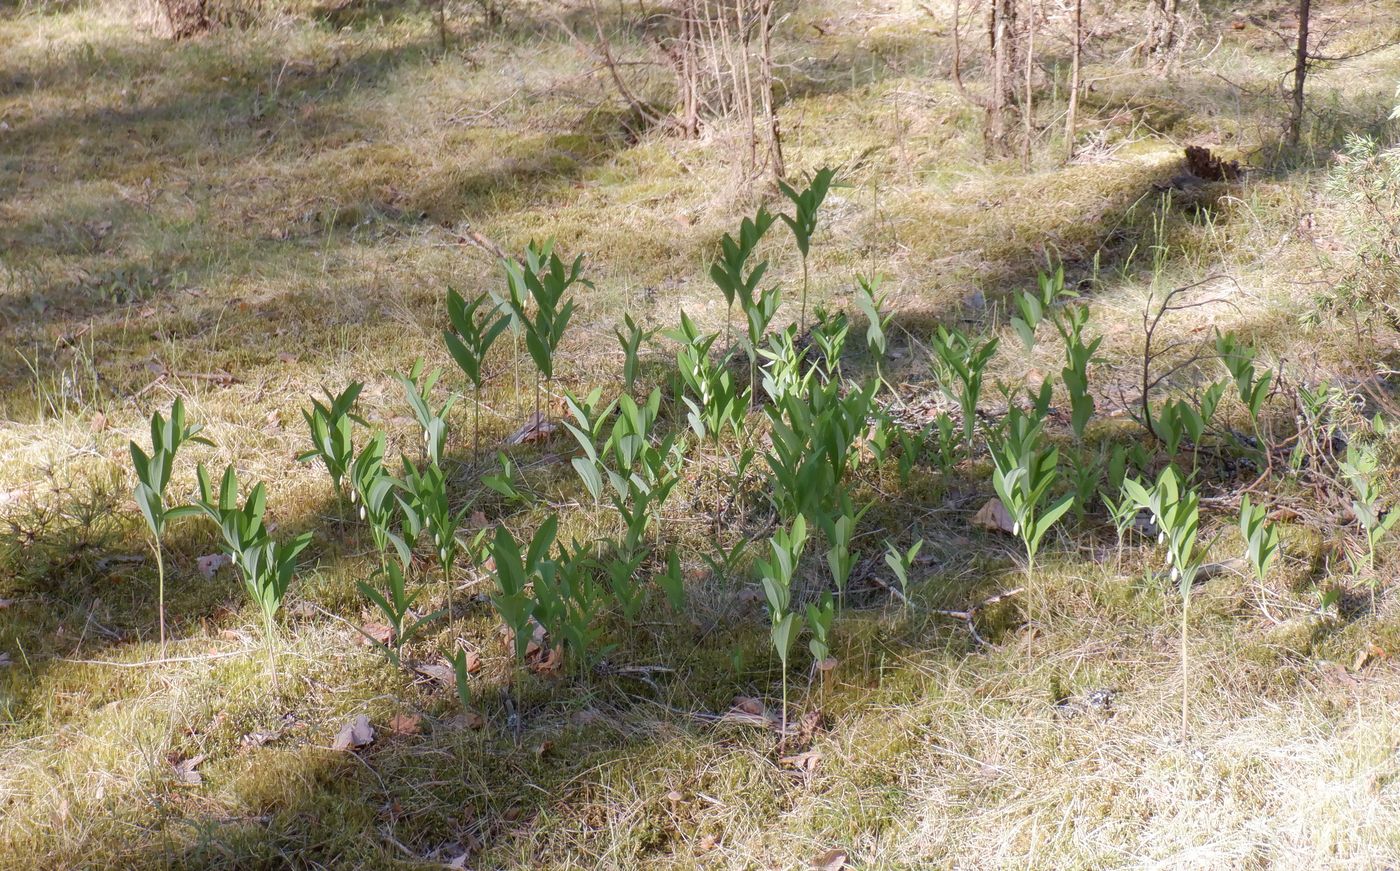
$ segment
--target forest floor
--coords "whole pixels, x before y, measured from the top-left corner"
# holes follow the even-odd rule
[[[863,473],[862,587],[835,629],[831,672],[793,668],[792,708],[816,727],[783,747],[761,722],[781,691],[761,594],[751,572],[712,572],[701,557],[772,531],[759,511],[714,526],[703,454],[670,505],[663,534],[681,549],[691,590],[684,614],[650,608],[634,626],[608,625],[608,665],[580,678],[517,668],[475,567],[425,587],[429,607],[455,599],[457,614],[411,646],[421,670],[392,667],[359,631],[375,619],[357,588],[375,563],[366,535],[343,516],[321,467],[300,462],[310,397],[363,380],[360,413],[408,452],[416,430],[394,379],[422,356],[463,389],[441,340],[448,287],[471,293],[505,284],[497,260],[470,240],[475,233],[513,252],[547,236],[587,270],[545,409],[560,418],[562,392],[618,383],[623,356],[612,333],[624,314],[664,331],[685,311],[705,329],[723,329],[726,306],[707,276],[719,242],[765,195],[738,181],[732,130],[693,141],[632,129],[605,72],[559,25],[588,4],[530,6],[493,31],[453,4],[444,51],[430,5],[366,2],[267,10],[262,21],[171,44],[121,2],[0,3],[0,868],[799,868],[1400,868],[1400,605],[1389,547],[1366,577],[1347,567],[1360,539],[1342,502],[1281,480],[1274,494],[1291,509],[1281,562],[1262,583],[1235,562],[1238,482],[1203,486],[1202,536],[1224,553],[1190,603],[1188,672],[1177,649],[1181,602],[1150,545],[1122,545],[1095,514],[1050,535],[1030,584],[1015,540],[972,522],[992,493],[989,462]],[[1201,283],[1207,303],[1167,317],[1158,346],[1230,329],[1257,344],[1284,384],[1339,384],[1359,397],[1349,427],[1392,409],[1388,384],[1400,347],[1394,298],[1375,295],[1361,238],[1371,225],[1329,181],[1347,134],[1392,135],[1400,49],[1364,50],[1400,38],[1400,2],[1327,3],[1318,13],[1333,61],[1314,71],[1302,148],[1282,149],[1280,79],[1291,65],[1288,3],[1251,2],[1207,16],[1169,76],[1131,63],[1132,24],[1105,18],[1088,39],[1078,159],[1062,164],[1064,41],[1048,38],[1033,166],[985,155],[980,116],[950,82],[952,2],[822,0],[801,4],[778,31],[789,176],[839,169],[811,255],[813,300],[854,311],[855,275],[884,274],[895,318],[889,379],[911,415],[936,405],[925,342],[936,322],[1002,338],[989,380],[1034,381],[1062,365],[1054,346],[1021,353],[1007,301],[1057,261],[1088,300],[1102,360],[1093,368],[1104,439],[1127,433],[1140,391],[1144,312],[1169,289]],[[161,661],[148,534],[134,505],[128,443],[179,395],[215,447],[191,446],[173,490],[191,492],[195,461],[265,483],[277,527],[316,536],[288,600],[275,672],[268,669],[256,615],[230,568],[205,576],[197,561],[219,545],[205,521],[176,520],[167,538],[169,647]],[[580,537],[606,525],[570,470],[568,437],[505,447],[529,415],[531,391],[503,343],[491,362],[478,455],[460,403],[448,459],[479,517],[522,532],[554,513]],[[1205,145],[1249,167],[1237,182],[1178,184],[1185,144]],[[925,540],[904,603],[882,586],[884,541]],[[480,657],[465,714],[437,653],[457,644]],[[531,497],[515,504],[475,483],[508,450]],[[343,726],[364,713],[377,738],[355,753],[334,747]],[[792,246],[774,246],[770,276],[795,289],[802,271]],[[659,338],[641,380],[664,386],[675,356]],[[621,51],[645,52],[642,34],[619,30]],[[951,615],[1007,593],[969,624]]]

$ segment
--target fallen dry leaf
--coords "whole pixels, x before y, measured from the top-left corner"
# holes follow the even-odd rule
[[[530,652],[527,651],[527,662],[531,671],[545,677],[558,677],[562,673],[564,662],[564,654],[562,644],[545,649],[536,648],[536,655],[531,662]],[[535,648],[535,642],[531,641],[531,646]]]
[[[104,431],[107,426],[107,418],[105,414],[99,411],[90,419],[89,426],[90,431],[94,433],[99,433]]]
[[[992,497],[975,515],[972,520],[973,525],[992,531],[1010,534],[1014,534],[1015,522],[999,498]]]
[[[1385,651],[1377,645],[1372,644],[1358,650],[1351,665],[1351,671],[1358,671],[1374,660],[1384,658],[1386,655]]]
[[[849,867],[849,854],[843,849],[831,849],[821,854],[812,861],[811,865],[812,871],[841,871]]]
[[[467,528],[476,529],[482,529],[488,527],[488,521],[484,512],[478,509],[472,512],[468,519]]]
[[[820,751],[810,750],[805,752],[780,758],[780,762],[784,765],[806,773],[814,772],[821,763],[823,755]]]
[[[465,653],[465,663],[467,674],[475,675],[479,673],[482,667],[482,662],[480,654],[474,650],[467,650]]]
[[[392,627],[380,622],[369,622],[362,627],[360,640],[362,644],[368,645],[375,642],[388,647],[393,642],[394,632]]]
[[[418,734],[421,730],[421,718],[417,715],[401,713],[395,715],[389,719],[387,726],[390,731],[399,735],[409,736]]]
[[[208,580],[213,578],[219,569],[232,563],[231,557],[225,554],[211,554],[202,556],[197,559],[197,569],[204,578]]]
[[[817,670],[824,673],[832,671],[839,665],[839,661],[833,657],[827,657],[816,663]]]
[[[346,751],[367,746],[374,741],[374,731],[366,715],[362,714],[345,724],[338,733],[332,745],[332,749],[339,751]]]
[[[298,362],[298,359],[296,355],[288,352],[283,351],[278,353],[277,356],[278,361],[287,364],[293,364]]]
[[[740,696],[735,698],[732,704],[732,710],[741,713],[757,716],[763,716],[766,712],[766,706],[762,700],[752,697],[744,697]]]
[[[423,677],[438,684],[451,687],[455,685],[455,673],[451,665],[441,662],[436,663],[419,663],[413,665],[413,670]]]
[[[527,444],[545,441],[557,430],[557,425],[547,420],[541,412],[534,412],[520,428],[506,439],[506,444],[510,445]]]
[[[173,767],[177,782],[189,785],[200,785],[203,781],[202,774],[196,769],[208,756],[201,754],[194,757],[174,762]]]
[[[477,712],[468,710],[462,715],[463,723],[468,729],[477,730],[483,729],[486,723],[484,716]]]
[[[268,732],[256,731],[248,733],[242,736],[239,741],[240,745],[246,748],[254,748],[263,746],[282,737],[282,730],[277,730]]]

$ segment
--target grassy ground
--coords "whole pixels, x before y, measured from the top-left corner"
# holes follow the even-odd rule
[[[637,626],[607,625],[616,672],[578,679],[516,674],[476,571],[426,587],[434,605],[455,597],[460,617],[413,648],[423,662],[458,641],[481,654],[472,721],[449,687],[388,664],[358,637],[370,614],[355,587],[374,562],[366,536],[341,520],[322,470],[296,463],[309,396],[363,379],[362,410],[405,450],[413,428],[393,377],[420,356],[450,368],[440,340],[446,291],[501,284],[493,259],[461,239],[474,230],[512,250],[551,234],[566,253],[586,253],[589,278],[552,393],[616,382],[621,359],[611,332],[625,310],[649,326],[672,327],[682,308],[710,329],[725,319],[706,272],[718,240],[756,201],[736,180],[724,129],[700,143],[635,132],[590,58],[540,8],[492,33],[455,6],[445,53],[428,8],[367,4],[268,10],[263,22],[172,45],[146,31],[121,3],[0,5],[0,665],[0,867],[439,867],[467,853],[465,868],[799,868],[838,848],[859,868],[1382,868],[1400,864],[1400,735],[1394,722],[1400,620],[1384,555],[1375,579],[1352,579],[1340,551],[1357,536],[1298,490],[1282,566],[1263,585],[1226,570],[1202,585],[1192,606],[1188,736],[1181,735],[1176,599],[1149,548],[1118,549],[1099,519],[1053,542],[1029,585],[1011,543],[969,523],[992,490],[985,461],[946,475],[922,466],[904,486],[888,468],[863,474],[860,493],[875,502],[861,539],[876,572],[884,538],[927,541],[907,608],[876,587],[838,624],[835,671],[798,685],[797,710],[822,712],[823,726],[801,747],[778,750],[769,730],[690,715],[728,710],[736,696],[776,700],[779,685],[755,582],[707,572],[709,490],[691,473],[668,513],[665,537],[682,546],[692,591],[685,615],[650,608]],[[1220,302],[1168,319],[1161,342],[1198,337],[1211,326],[1241,331],[1291,380],[1385,387],[1400,335],[1358,252],[1350,208],[1324,188],[1329,155],[1348,131],[1383,133],[1400,67],[1400,48],[1368,53],[1317,71],[1303,150],[1281,151],[1276,83],[1288,51],[1257,24],[1211,17],[1170,79],[1124,63],[1128,25],[1108,19],[1090,45],[1082,159],[1065,168],[1049,79],[1033,171],[983,156],[979,118],[949,83],[951,5],[807,3],[780,30],[789,157],[795,175],[829,163],[843,169],[813,255],[815,298],[847,306],[857,271],[887,274],[900,326],[893,380],[916,406],[933,391],[920,344],[936,319],[1003,337],[995,375],[1011,381],[1059,367],[1055,349],[1018,354],[1004,303],[1054,257],[1091,297],[1094,329],[1106,335],[1095,386],[1109,433],[1133,400],[1145,304],[1164,289],[1208,278]],[[126,443],[178,395],[216,444],[181,460],[175,490],[192,487],[194,459],[266,482],[280,531],[314,531],[314,566],[294,586],[274,682],[237,580],[226,570],[206,580],[194,564],[218,545],[207,523],[178,521],[169,537],[171,648],[157,665],[153,565],[131,492]],[[580,536],[614,523],[589,507],[557,443],[512,451],[540,500],[524,509],[479,489],[465,415],[448,450],[463,487],[489,521],[527,532],[553,511]],[[1207,143],[1254,166],[1244,182],[1169,192],[1184,143]],[[1396,38],[1398,6],[1389,2],[1328,7],[1323,23],[1346,25],[1334,55]],[[530,411],[502,352],[485,400],[486,461]],[[1225,489],[1207,490],[1205,539],[1238,550]],[[363,712],[380,738],[358,755],[331,749],[337,730]],[[960,609],[1025,586],[978,621],[984,644],[935,609]],[[760,511],[718,534],[723,543],[769,534]],[[1251,3],[1235,12],[1287,24],[1282,4]],[[793,288],[799,264],[777,247],[772,273]],[[511,733],[502,690],[514,680],[523,730]],[[804,771],[778,758],[810,745],[821,761]],[[654,352],[644,378],[665,381],[666,351]],[[197,757],[200,783],[182,782],[175,766]],[[1319,609],[1318,593],[1343,587],[1341,608]],[[410,734],[391,734],[395,714],[420,717]],[[1052,42],[1045,61],[1063,79],[1063,47]]]

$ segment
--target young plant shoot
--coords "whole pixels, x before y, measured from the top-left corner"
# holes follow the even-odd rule
[[[191,506],[168,507],[166,503],[166,492],[172,475],[174,460],[181,446],[189,442],[212,445],[210,441],[197,435],[203,427],[199,424],[186,425],[182,398],[174,401],[168,421],[158,412],[153,413],[150,423],[152,452],[149,456],[133,441],[128,444],[137,479],[133,496],[151,533],[151,545],[157,565],[158,581],[158,627],[161,656],[166,656],[165,584],[162,538],[168,520],[199,513],[199,508]]]

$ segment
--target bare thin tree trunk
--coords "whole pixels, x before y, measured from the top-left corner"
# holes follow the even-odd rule
[[[160,6],[166,17],[172,38],[177,40],[187,38],[207,30],[210,24],[207,14],[205,0],[160,0]]]
[[[780,121],[777,110],[773,70],[772,31],[774,26],[773,15],[773,0],[760,0],[759,12],[760,18],[760,88],[762,92],[763,107],[769,134],[770,167],[776,180],[785,179],[785,172]]]
[[[759,137],[755,110],[750,56],[751,52],[751,34],[746,21],[747,0],[733,4],[740,49],[736,62],[738,71],[742,74],[742,87],[735,89],[741,100],[741,116],[746,127],[748,135],[748,164],[746,168],[746,183],[751,180],[751,176],[757,172],[758,160],[758,143]]]
[[[1287,145],[1296,149],[1300,141],[1305,104],[1305,83],[1309,65],[1308,47],[1311,5],[1311,0],[1298,0],[1297,13],[1298,17],[1297,36],[1295,50],[1295,66],[1293,72],[1292,102],[1287,133]]]
[[[1023,171],[1029,172],[1031,168],[1031,152],[1034,127],[1033,78],[1036,22],[1034,1],[1030,1],[1027,7],[1028,18],[1026,40],[1024,97],[1024,104],[1022,108],[1023,126],[1022,163]]]
[[[680,10],[681,28],[678,43],[672,53],[673,62],[676,66],[681,107],[679,125],[682,135],[687,138],[698,138],[699,126],[701,75],[699,16],[697,8],[698,0],[685,0]]]
[[[1016,99],[1016,65],[1015,38],[1016,0],[993,0],[989,8],[988,29],[990,54],[993,60],[993,87],[988,109],[987,140],[991,148],[1004,152],[1007,144],[1007,116]]]
[[[1083,35],[1082,22],[1083,0],[1075,0],[1072,64],[1069,100],[1067,110],[1065,135],[1066,141],[1066,161],[1072,161],[1075,156],[1077,117],[1081,72]]]
[[[1176,58],[1184,33],[1183,21],[1178,0],[1149,0],[1147,33],[1142,44],[1142,55],[1160,66],[1170,66]]]

